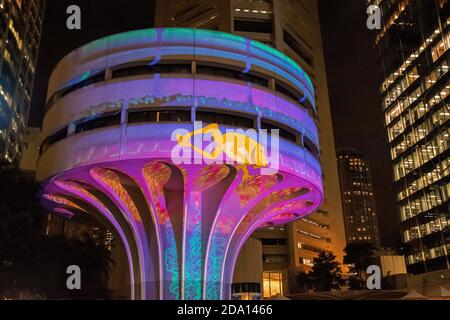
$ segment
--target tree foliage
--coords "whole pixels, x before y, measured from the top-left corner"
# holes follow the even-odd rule
[[[305,275],[299,276],[299,280],[303,279],[302,281],[306,282],[308,286],[316,291],[323,291],[340,290],[340,287],[346,282],[342,279],[341,272],[340,263],[334,260],[337,258],[332,253],[321,251],[317,258],[313,258],[313,266],[311,271],[307,275],[306,280],[304,276]]]
[[[356,243],[348,243],[344,250],[346,254],[344,257],[344,263],[350,265],[350,271],[356,274],[358,276],[349,278],[349,286],[351,290],[358,290],[364,288],[363,283],[363,275],[368,266],[371,264],[372,258],[374,254],[375,248],[374,244],[369,242],[360,242]]]
[[[23,299],[101,299],[109,297],[105,285],[108,278],[109,268],[111,260],[109,251],[103,246],[96,243],[89,235],[85,235],[80,239],[67,239],[63,237],[47,236],[43,233],[43,219],[45,215],[40,205],[37,195],[39,190],[39,186],[30,175],[5,162],[0,162],[0,227],[0,298]],[[82,290],[69,291],[66,287],[67,274],[66,270],[69,265],[79,265],[82,271]]]

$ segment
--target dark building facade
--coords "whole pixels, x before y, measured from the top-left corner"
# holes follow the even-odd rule
[[[368,3],[379,5],[382,10],[382,28],[377,32],[374,45],[378,53],[378,62],[381,78],[380,92],[382,99],[382,108],[391,151],[392,162],[401,224],[401,233],[406,250],[406,264],[409,272],[420,273],[449,268],[450,234],[449,230],[450,216],[449,202],[450,188],[450,156],[449,121],[450,117],[449,100],[450,86],[448,74],[450,59],[449,53],[450,41],[450,0],[412,0],[382,1],[376,0]]]
[[[26,129],[35,73],[43,22],[45,0],[0,0],[0,157],[9,161],[19,163],[23,149],[24,134]]]
[[[370,169],[369,165],[363,154],[351,149],[339,149],[337,152],[338,171],[340,180],[342,204],[343,205],[344,219],[347,243],[364,242],[368,242],[373,243],[376,247],[380,247],[380,241],[372,180]]]

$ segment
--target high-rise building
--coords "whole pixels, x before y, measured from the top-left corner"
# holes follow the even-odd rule
[[[380,247],[380,241],[374,193],[373,189],[371,171],[368,163],[363,154],[352,149],[339,149],[337,152],[337,160],[340,182],[340,186],[345,225],[346,239],[347,243],[364,242],[368,242],[373,243],[375,247]]]
[[[391,151],[392,163],[401,223],[401,235],[407,251],[406,261],[409,272],[418,273],[449,268],[450,232],[449,226],[450,222],[450,149],[449,126],[450,112],[449,103],[450,83],[448,75],[450,57],[450,0],[411,0],[379,1],[368,2],[380,6],[382,14],[382,28],[377,32],[374,45],[378,53],[378,63],[382,81],[380,89],[384,119]]]
[[[0,0],[0,158],[19,164],[23,149],[24,136],[27,125],[35,74],[43,21],[45,0]]]
[[[323,202],[323,194],[315,90],[308,73],[286,55],[270,46],[238,35],[210,30],[186,28],[157,28],[132,31],[109,36],[87,44],[70,53],[58,63],[51,76],[42,131],[42,141],[36,177],[42,184],[42,203],[50,210],[71,220],[90,215],[96,217],[120,244],[129,269],[123,283],[132,299],[230,299],[235,265],[241,248],[255,230],[262,227],[286,225],[317,210]]]
[[[157,0],[156,5],[155,23],[157,27],[186,27],[210,29],[232,33],[263,42],[277,49],[293,59],[310,75],[316,92],[317,116],[316,120],[320,129],[319,136],[324,185],[325,200],[322,207],[314,214],[299,220],[291,225],[257,231],[254,235],[262,241],[263,247],[264,287],[263,292],[287,294],[295,289],[297,273],[301,271],[308,272],[311,268],[313,259],[321,251],[332,251],[341,262],[345,245],[345,235],[337,170],[335,149],[320,26],[317,0]],[[302,99],[296,92],[276,81],[274,85],[281,94],[297,102]],[[266,288],[271,287],[277,288],[271,291]]]

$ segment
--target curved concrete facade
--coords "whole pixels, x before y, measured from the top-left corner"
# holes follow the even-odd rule
[[[90,214],[99,219],[121,238],[126,252],[129,269],[130,299],[229,299],[234,266],[241,247],[254,230],[262,226],[284,224],[313,212],[323,202],[322,179],[319,157],[318,133],[315,121],[314,89],[309,78],[301,68],[285,55],[261,43],[229,34],[204,30],[166,28],[134,31],[104,38],[81,47],[64,58],[55,68],[50,81],[37,176],[43,183],[42,203],[50,209],[69,218],[79,214]]]

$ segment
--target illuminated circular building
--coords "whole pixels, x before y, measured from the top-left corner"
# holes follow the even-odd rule
[[[212,31],[193,29],[164,28],[133,31],[104,38],[83,46],[67,56],[57,65],[50,80],[47,108],[43,126],[43,139],[37,175],[43,183],[42,202],[54,212],[70,218],[80,215],[93,215],[121,239],[128,264],[130,299],[229,299],[234,268],[240,249],[253,231],[261,227],[285,224],[313,212],[323,201],[322,183],[313,87],[310,79],[300,67],[285,55],[264,44],[234,35]]]

